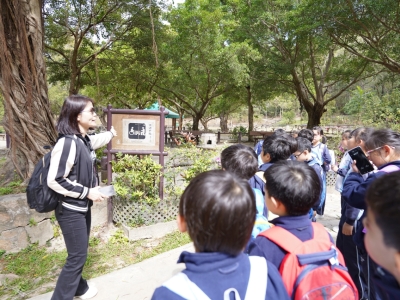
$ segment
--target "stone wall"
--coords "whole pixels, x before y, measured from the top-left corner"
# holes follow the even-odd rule
[[[31,243],[39,242],[39,245],[45,245],[47,241],[54,239],[54,226],[58,226],[55,219],[51,220],[55,212],[45,213],[38,213],[27,206],[26,194],[16,194],[13,195],[0,196],[0,250],[4,250],[7,252],[17,252],[25,248]],[[92,212],[92,227],[104,225],[107,221],[107,201],[93,203]]]

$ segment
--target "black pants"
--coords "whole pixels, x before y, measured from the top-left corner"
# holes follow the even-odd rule
[[[75,296],[83,295],[89,289],[87,282],[82,277],[82,270],[87,258],[88,246],[91,222],[91,213],[90,206],[88,211],[83,213],[69,210],[63,207],[61,215],[56,208],[56,218],[61,228],[64,238],[68,254],[65,264],[58,279],[52,298],[52,300],[71,300]]]
[[[361,262],[366,259],[366,254],[364,257],[360,257],[360,254],[356,245],[353,240],[353,236],[344,235],[342,232],[343,225],[345,222],[345,216],[342,215],[340,220],[336,243],[337,248],[340,250],[344,258],[346,266],[351,277],[357,288],[359,295],[359,299],[368,299],[368,288],[366,275],[362,269]],[[353,235],[355,231],[355,228],[353,228]]]

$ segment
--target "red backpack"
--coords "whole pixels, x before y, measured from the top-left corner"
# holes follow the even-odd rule
[[[354,300],[358,299],[358,291],[348,272],[344,262],[343,256],[331,241],[328,234],[323,225],[316,223],[312,223],[314,232],[314,237],[310,240],[303,242],[291,233],[282,227],[276,226],[261,233],[259,235],[267,238],[287,252],[280,266],[279,271],[281,275],[285,286],[291,299],[300,300],[312,299],[313,300]]]

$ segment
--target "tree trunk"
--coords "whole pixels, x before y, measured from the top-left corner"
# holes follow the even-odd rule
[[[249,123],[248,132],[250,133],[254,128],[254,108],[252,104],[252,95],[251,88],[250,86],[246,86],[247,94],[248,116],[248,125]],[[254,141],[253,137],[249,135],[249,139],[248,137],[249,142],[253,142]]]
[[[202,124],[204,128],[204,131],[208,131],[208,121],[201,119],[200,120],[200,121]]]
[[[29,177],[33,170],[35,164],[45,152],[42,146],[54,144],[57,136],[52,115],[50,109],[46,79],[46,69],[43,54],[43,27],[41,11],[42,0],[0,0],[0,87],[4,97],[4,104],[5,112],[3,125],[11,140],[11,148],[10,157],[15,167],[16,172],[25,180]]]
[[[194,117],[193,115],[193,123],[192,130],[200,130],[198,129],[199,127],[200,116],[199,115],[195,115]]]
[[[311,111],[307,111],[308,117],[308,119],[307,128],[311,129],[315,126],[316,126],[320,125],[322,114],[323,116],[324,110],[324,106],[322,105],[318,102],[316,102],[313,107]]]
[[[220,123],[221,131],[222,133],[226,133],[229,132],[228,125],[228,117],[229,115],[224,112],[222,112],[222,114],[221,112],[219,116],[220,118]]]

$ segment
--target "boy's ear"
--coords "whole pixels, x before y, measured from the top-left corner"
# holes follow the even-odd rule
[[[277,199],[273,197],[270,197],[271,203],[273,204],[275,212],[274,213],[280,216],[282,216],[286,215],[286,209],[282,202]]]
[[[177,222],[178,230],[183,233],[187,231],[187,225],[185,220],[183,216],[181,216],[178,214],[177,218]]]
[[[264,153],[263,149],[261,153],[261,158],[264,163],[268,163],[271,159],[270,154],[268,153]]]

